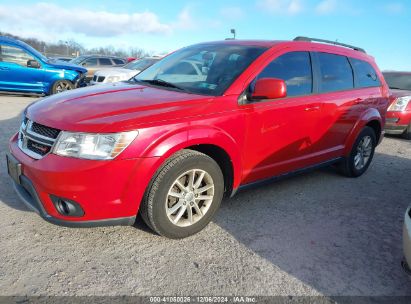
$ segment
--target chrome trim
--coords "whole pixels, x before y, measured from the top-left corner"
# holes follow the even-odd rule
[[[19,130],[18,139],[18,147],[27,155],[35,159],[41,159],[48,154],[53,151],[54,146],[57,141],[58,137],[56,139],[45,136],[35,132],[32,130],[33,121],[29,120],[24,125],[24,119]],[[28,148],[28,139],[36,143],[50,147],[49,151],[43,155],[36,153]]]

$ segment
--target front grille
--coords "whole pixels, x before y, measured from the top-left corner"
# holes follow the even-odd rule
[[[50,146],[39,143],[34,141],[30,139],[28,139],[27,144],[27,148],[31,151],[42,156],[46,155],[50,150],[51,148]]]
[[[35,122],[33,122],[32,125],[32,131],[43,136],[54,139],[57,138],[58,134],[59,134],[60,130],[42,125]]]
[[[98,78],[98,82],[103,82],[105,80],[105,76],[99,76]]]
[[[20,128],[18,145],[21,150],[28,155],[36,159],[40,159],[50,152],[60,132],[60,130],[50,127],[45,126],[25,118],[22,123]]]

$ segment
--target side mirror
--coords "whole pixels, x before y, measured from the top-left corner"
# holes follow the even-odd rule
[[[286,85],[284,80],[273,78],[261,78],[256,81],[253,93],[252,92],[251,99],[253,100],[270,99],[274,99],[283,98],[287,96]]]
[[[34,60],[28,60],[27,63],[27,67],[39,69],[37,68],[40,68],[40,65],[38,61]]]
[[[87,66],[87,63],[85,62],[81,64],[83,67]]]

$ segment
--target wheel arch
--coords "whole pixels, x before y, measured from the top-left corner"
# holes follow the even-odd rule
[[[345,146],[344,155],[348,155],[351,151],[353,145],[358,135],[365,126],[371,127],[375,132],[377,143],[379,143],[382,137],[383,119],[380,114],[378,110],[374,108],[370,108],[362,114],[351,131],[346,141]]]

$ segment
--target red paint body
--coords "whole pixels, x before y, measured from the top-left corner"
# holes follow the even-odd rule
[[[252,63],[234,82],[222,96],[215,97],[195,95],[132,84],[122,83],[109,86],[97,86],[71,91],[62,95],[54,95],[29,107],[27,113],[28,118],[41,124],[63,130],[99,133],[138,130],[139,134],[132,144],[113,161],[96,161],[71,158],[48,154],[43,159],[35,160],[26,155],[18,147],[16,134],[10,141],[10,151],[22,164],[23,172],[33,183],[48,214],[56,218],[72,221],[94,220],[133,216],[137,213],[144,193],[153,175],[166,159],[179,150],[198,145],[214,145],[225,151],[231,160],[233,171],[233,191],[242,185],[310,166],[336,158],[347,156],[360,130],[371,121],[376,121],[383,130],[388,102],[388,89],[372,57],[360,52],[334,46],[305,42],[226,41],[220,43],[262,45],[270,48]],[[381,87],[368,88],[299,97],[292,97],[246,104],[239,103],[239,97],[260,71],[276,57],[290,51],[313,51],[330,52],[368,61],[374,66],[382,83]],[[80,218],[65,217],[58,213],[49,199],[50,194],[74,200],[80,204],[86,214]]]

